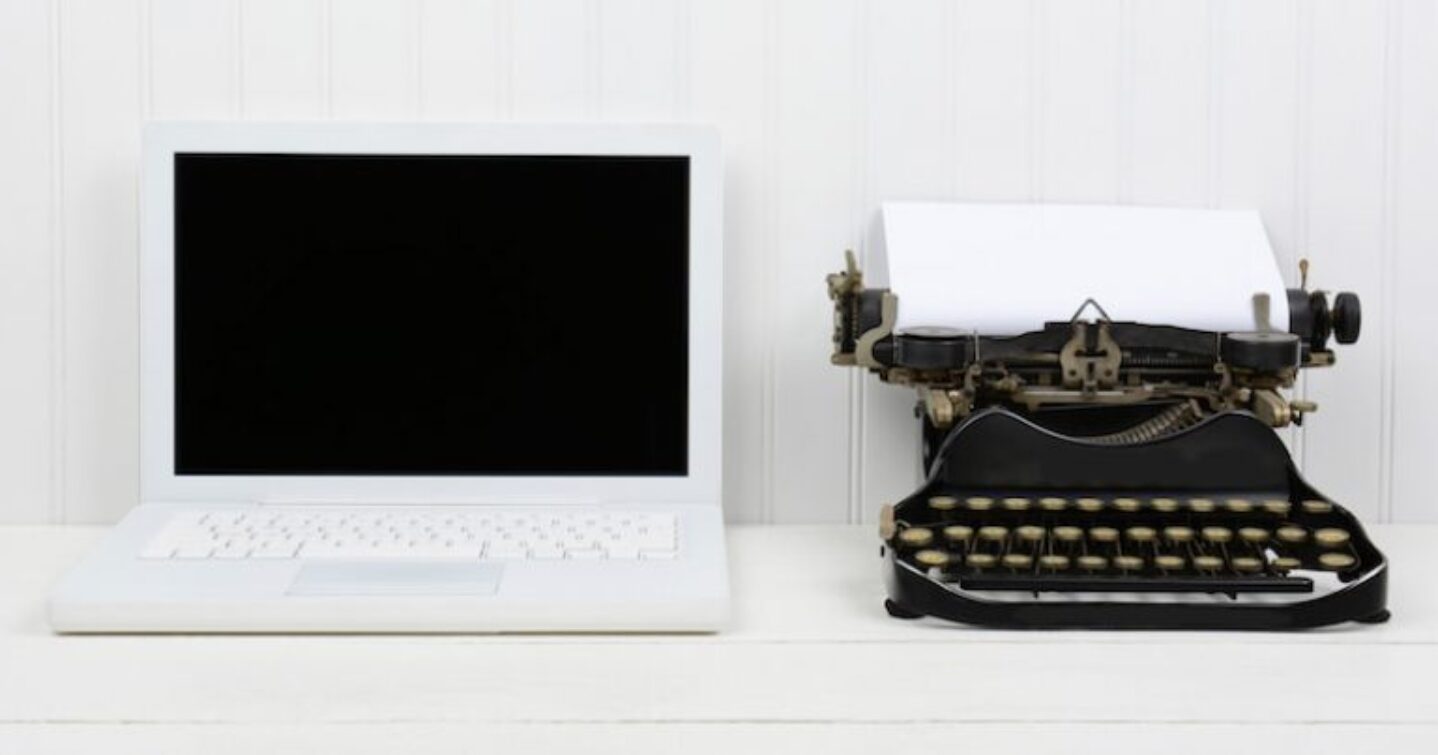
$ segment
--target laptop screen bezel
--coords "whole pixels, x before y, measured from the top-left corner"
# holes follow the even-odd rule
[[[141,501],[150,502],[416,503],[526,503],[653,502],[720,503],[721,418],[722,280],[721,235],[722,170],[717,133],[711,128],[692,125],[360,124],[156,123],[145,126],[141,185]],[[175,180],[175,155],[196,152],[244,154],[389,155],[528,155],[678,156],[690,159],[689,239],[688,461],[686,474],[661,476],[313,475],[177,475],[175,468]],[[613,370],[644,369],[642,349],[616,348]],[[633,337],[642,344],[643,322],[616,329],[615,338]]]

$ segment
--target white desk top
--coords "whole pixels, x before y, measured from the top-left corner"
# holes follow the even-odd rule
[[[383,752],[767,752],[884,753],[910,744],[997,751],[1212,753],[1223,746],[1311,753],[1430,752],[1438,732],[1438,565],[1432,554],[1438,527],[1374,526],[1370,533],[1392,562],[1389,624],[1288,634],[1204,633],[1006,632],[891,619],[883,613],[877,537],[868,527],[734,527],[730,536],[736,621],[732,631],[716,636],[328,636],[58,637],[48,632],[42,598],[57,578],[99,536],[99,528],[0,527],[0,752]]]

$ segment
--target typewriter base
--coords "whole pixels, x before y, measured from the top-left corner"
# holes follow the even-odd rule
[[[884,608],[890,617],[911,620],[930,616],[959,623],[1005,629],[1172,630],[1216,630],[1263,631],[1307,629],[1353,621],[1365,624],[1385,623],[1392,616],[1386,607],[1386,569],[1370,575],[1368,579],[1343,591],[1304,604],[1264,606],[1099,603],[1003,603],[984,601],[956,594],[899,564],[887,553],[890,578]]]

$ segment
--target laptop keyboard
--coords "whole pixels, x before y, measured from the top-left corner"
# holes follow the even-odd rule
[[[539,512],[494,510],[476,511],[317,510],[253,507],[229,510],[194,510],[175,514],[150,541],[140,555],[147,559],[219,560],[266,559],[364,559],[607,560],[673,560],[678,554],[678,528],[675,514],[590,509]]]

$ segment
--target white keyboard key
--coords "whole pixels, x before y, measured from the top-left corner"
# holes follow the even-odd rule
[[[503,560],[524,559],[528,557],[528,550],[511,542],[507,543],[499,543],[486,548],[484,552],[484,557],[488,559],[499,560]]]
[[[289,559],[294,557],[299,549],[299,541],[283,540],[263,541],[250,553],[250,557],[256,559]]]
[[[530,558],[537,560],[555,560],[564,558],[565,554],[563,549],[550,543],[536,544],[530,551]]]
[[[228,560],[243,559],[248,557],[251,549],[247,541],[240,542],[230,541],[215,549],[211,555],[211,558]]]

